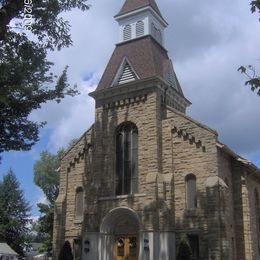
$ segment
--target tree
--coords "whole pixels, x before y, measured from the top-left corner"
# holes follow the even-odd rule
[[[57,169],[59,168],[61,159],[64,155],[66,151],[64,148],[60,148],[56,154],[52,154],[44,150],[40,155],[40,159],[34,163],[34,181],[37,186],[41,188],[47,199],[47,204],[41,203],[37,204],[38,207],[41,214],[36,226],[37,231],[43,238],[44,243],[43,244],[42,252],[50,252],[52,248],[53,233],[54,211],[54,204],[59,192],[59,175]],[[77,139],[72,139],[67,146],[69,150],[77,141]]]
[[[40,156],[40,160],[36,161],[34,168],[34,181],[36,185],[40,187],[48,200],[48,204],[41,203],[37,204],[38,207],[41,214],[37,224],[38,231],[44,235],[44,244],[42,250],[46,252],[52,249],[53,228],[54,214],[54,203],[58,195],[59,189],[59,176],[57,170],[59,168],[60,162],[61,157],[64,155],[65,151],[64,149],[61,149],[54,155],[46,151],[42,152]]]
[[[25,200],[23,191],[20,189],[20,185],[15,175],[12,170],[8,170],[10,171],[3,177],[3,181],[0,184],[0,242],[5,242],[11,246],[19,255],[23,256],[23,248],[25,240],[26,235],[28,230],[28,224],[30,223],[29,214],[30,208],[29,203]]]
[[[239,66],[241,67],[237,70],[239,71],[247,76],[248,80],[245,83],[245,85],[251,87],[252,92],[257,91],[257,95],[259,95],[260,97],[260,75],[257,75],[255,68],[251,65],[247,65],[249,66]]]
[[[255,68],[251,65],[247,65],[249,66],[241,66],[237,69],[243,74],[247,76],[246,77],[249,79],[245,82],[245,85],[250,87],[252,91],[257,91],[257,93],[260,97],[260,75],[257,74]],[[254,0],[250,3],[251,7],[251,12],[254,13],[256,12],[260,13],[260,0]],[[260,17],[259,20],[260,22]]]
[[[253,2],[252,0],[250,4],[251,6],[251,12],[254,13],[258,11],[260,14],[260,0],[253,0]]]
[[[42,104],[54,100],[59,102],[66,96],[73,96],[78,94],[76,87],[68,85],[67,74],[68,67],[66,66],[60,76],[54,75],[51,71],[53,63],[47,60],[47,53],[51,51],[58,50],[72,45],[72,40],[70,34],[70,23],[60,16],[62,13],[76,8],[84,11],[88,9],[87,0],[54,0],[36,1],[28,0],[24,1],[20,0],[0,0],[0,106],[0,152],[14,150],[28,150],[39,140],[39,130],[46,122],[41,123],[32,121],[28,117],[33,110],[40,108]]]
[[[186,237],[183,237],[180,242],[178,246],[177,256],[177,260],[191,260],[192,258],[192,251],[188,241]]]
[[[38,223],[38,219],[32,219],[30,225],[29,224],[29,229],[25,237],[25,239],[27,246],[28,249],[31,249],[31,244],[34,243],[42,243],[44,240],[44,234],[42,234],[39,230]]]

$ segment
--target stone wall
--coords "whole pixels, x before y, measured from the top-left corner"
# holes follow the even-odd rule
[[[222,226],[223,224],[221,235],[222,239],[222,250],[226,257],[231,257],[232,259],[236,259],[235,235],[234,230],[235,223],[234,222],[234,218],[233,195],[233,189],[232,166],[232,162],[234,159],[229,155],[219,148],[218,149],[218,162],[219,176],[223,184],[221,190],[221,206],[219,210],[221,215],[222,222]]]
[[[219,201],[218,190],[215,181],[213,186],[206,186],[210,178],[218,177],[217,152],[216,143],[217,133],[209,128],[174,110],[168,108],[167,115],[167,119],[163,121],[163,163],[163,171],[166,176],[172,171],[173,175],[171,182],[173,186],[172,191],[174,208],[175,224],[175,229],[177,232],[177,244],[183,234],[195,234],[199,236],[201,259],[221,259],[219,239],[220,233],[218,210]],[[197,186],[197,202],[198,204],[196,209],[186,209],[186,191],[185,178],[188,174],[192,174],[196,176]],[[166,187],[171,187],[167,183]]]
[[[64,241],[69,240],[72,244],[74,239],[93,235],[97,241],[101,225],[111,210],[117,208],[129,208],[134,210],[140,218],[142,225],[140,229],[145,232],[153,234],[157,232],[172,232],[171,237],[176,232],[177,245],[182,235],[199,235],[200,259],[225,260],[233,256],[236,260],[250,260],[259,257],[256,235],[253,231],[256,227],[253,192],[256,187],[260,193],[259,179],[249,172],[243,164],[217,146],[217,133],[206,126],[169,107],[165,107],[163,100],[164,91],[162,86],[154,80],[145,84],[131,84],[122,88],[117,88],[105,93],[96,96],[96,105],[95,124],[79,140],[63,158],[60,170],[60,193],[55,205],[54,240],[54,248],[56,256]],[[138,129],[138,171],[139,185],[137,194],[115,196],[115,136],[116,128],[122,123],[128,121],[134,123]],[[197,189],[197,209],[186,209],[186,188],[185,177],[189,174],[196,175]],[[75,196],[77,187],[83,187],[85,192],[84,218],[75,220]]]
[[[256,189],[258,191],[258,195],[260,195],[260,175],[259,173],[257,174],[251,171],[247,171],[247,176],[248,174],[247,180],[247,184],[249,200],[248,202],[250,219],[251,235],[251,239],[246,242],[250,242],[253,244],[251,245],[252,251],[252,259],[260,259],[260,250],[259,245],[260,237],[257,236],[257,228],[256,209],[255,193]]]
[[[93,146],[93,156],[95,159],[93,163],[93,174],[92,181],[98,185],[96,191],[92,192],[92,198],[88,206],[92,209],[88,210],[93,215],[97,214],[95,227],[98,227],[104,217],[112,208],[117,207],[127,206],[139,212],[142,218],[146,218],[145,224],[147,229],[158,229],[157,196],[158,198],[157,183],[161,167],[161,149],[159,144],[161,143],[161,102],[160,96],[152,84],[148,89],[136,91],[127,92],[127,95],[121,94],[102,99],[102,102],[97,102],[95,126],[95,142]],[[134,123],[138,129],[138,140],[139,144],[138,157],[138,166],[139,186],[138,195],[132,198],[115,198],[115,132],[117,127],[122,123],[128,121]],[[98,205],[93,208],[93,201],[98,201]],[[93,229],[93,225],[89,224],[89,229]]]
[[[87,161],[89,157],[89,143],[91,143],[92,129],[91,127],[87,132],[82,135],[74,146],[66,153],[61,162],[61,165],[59,173],[60,175],[60,182],[59,195],[55,203],[54,233],[53,249],[54,253],[54,259],[57,259],[60,250],[64,242],[67,240],[71,243],[71,246],[73,246],[73,239],[81,237],[82,233],[83,221],[75,218],[75,201],[76,189],[81,186],[85,191],[87,177],[86,176],[86,169]]]

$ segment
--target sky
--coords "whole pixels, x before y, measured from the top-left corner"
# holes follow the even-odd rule
[[[260,98],[248,88],[244,86],[246,78],[236,70],[241,65],[253,64],[260,72],[260,25],[257,15],[252,15],[250,11],[249,0],[240,0],[232,1],[228,0],[214,1],[202,0],[198,1],[178,0],[156,0],[161,12],[169,24],[165,32],[165,46],[173,62],[174,68],[185,95],[192,103],[186,114],[214,129],[219,133],[219,140],[227,145],[237,153],[250,160],[260,168]],[[84,13],[76,10],[63,15],[72,23],[71,32],[74,43],[72,47],[49,55],[49,59],[55,63],[54,72],[59,74],[67,64],[69,67],[69,81],[77,84],[81,94],[75,98],[68,97],[59,104],[50,102],[31,114],[30,118],[39,122],[48,121],[47,125],[41,130],[39,142],[29,152],[12,152],[4,153],[2,162],[0,166],[0,180],[11,167],[15,173],[25,193],[25,198],[32,204],[32,216],[39,215],[36,204],[45,201],[44,194],[33,184],[33,165],[40,157],[40,152],[46,150],[54,153],[61,147],[66,147],[69,141],[80,136],[94,121],[94,100],[88,96],[89,92],[94,91],[118,40],[118,26],[113,17],[120,9],[123,4],[124,0],[89,0],[90,10]]]

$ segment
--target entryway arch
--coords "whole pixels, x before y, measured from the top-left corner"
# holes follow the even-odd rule
[[[140,259],[140,253],[142,246],[142,242],[140,230],[141,230],[141,221],[137,213],[133,210],[129,208],[125,207],[120,207],[112,210],[104,217],[100,227],[101,240],[100,246],[100,250],[102,253],[101,260],[125,260],[123,259],[136,260]]]

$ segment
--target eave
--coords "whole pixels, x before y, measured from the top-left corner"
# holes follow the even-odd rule
[[[244,158],[236,153],[226,145],[218,141],[217,140],[216,146],[225,152],[233,158],[239,162],[240,162],[247,168],[252,172],[250,173],[256,173],[260,178],[260,169],[250,161]]]

